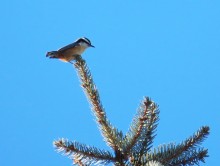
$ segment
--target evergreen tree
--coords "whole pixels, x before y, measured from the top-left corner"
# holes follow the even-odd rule
[[[81,85],[90,103],[99,128],[104,139],[108,146],[113,150],[114,154],[109,151],[103,150],[74,141],[70,141],[66,139],[61,139],[54,141],[54,145],[58,151],[63,153],[70,157],[75,165],[83,166],[94,165],[106,165],[110,163],[116,166],[177,166],[198,165],[202,162],[205,162],[205,157],[208,157],[208,150],[199,146],[209,134],[209,126],[202,126],[196,133],[184,141],[178,144],[171,143],[166,145],[162,145],[155,148],[151,146],[156,135],[155,133],[159,119],[159,112],[157,104],[149,98],[145,97],[140,106],[136,115],[131,123],[129,131],[125,134],[124,134],[111,124],[107,117],[103,106],[102,105],[97,87],[94,83],[92,76],[87,66],[85,61],[81,56],[77,56],[74,65],[78,72],[78,75],[81,81]]]

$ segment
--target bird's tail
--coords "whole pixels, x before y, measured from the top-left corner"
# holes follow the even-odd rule
[[[50,51],[52,52],[47,52],[46,57],[53,58],[58,58],[58,51]]]

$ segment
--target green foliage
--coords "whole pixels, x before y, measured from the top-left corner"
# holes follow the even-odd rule
[[[75,165],[85,166],[90,165],[105,165],[109,163],[112,163],[117,166],[183,166],[199,164],[201,162],[205,162],[205,157],[208,157],[208,150],[199,146],[209,134],[209,126],[204,126],[193,135],[181,143],[176,145],[173,143],[165,145],[162,145],[156,148],[152,148],[153,141],[156,135],[155,134],[159,119],[159,112],[157,104],[153,102],[149,97],[145,97],[139,108],[137,113],[132,122],[129,130],[125,135],[110,123],[107,117],[103,106],[102,106],[98,90],[95,84],[94,84],[92,76],[86,64],[85,60],[83,60],[81,56],[77,56],[74,65],[78,72],[78,75],[81,81],[81,85],[90,103],[99,128],[104,140],[111,149],[113,150],[114,154],[108,151],[101,150],[95,147],[91,147],[74,141],[69,141],[66,139],[62,139],[54,141],[54,145],[59,152],[61,152],[70,157]]]
[[[63,152],[76,162],[78,162],[80,161],[86,165],[88,165],[96,163],[103,164],[107,164],[111,162],[114,162],[114,158],[110,152],[102,150],[99,149],[94,147],[90,147],[84,144],[79,143],[74,141],[69,141],[66,139],[61,139],[59,140],[54,142],[54,144],[59,152]]]
[[[204,162],[204,157],[208,157],[207,153],[209,153],[207,149],[200,148],[196,149],[199,145],[209,133],[209,127],[205,126],[204,126],[192,136],[176,146],[174,143],[171,143],[166,145],[162,145],[149,151],[149,152],[143,155],[142,154],[141,160],[144,164],[148,162],[149,160],[158,161],[164,165],[190,165],[199,164],[199,160],[200,161]]]
[[[93,112],[96,118],[97,124],[98,124],[106,143],[112,148],[116,151],[120,151],[121,148],[122,150],[122,144],[121,146],[122,140],[122,132],[117,130],[117,128],[113,127],[107,119],[106,116],[106,114],[100,100],[99,94],[95,84],[94,83],[90,72],[85,62],[85,60],[83,60],[81,56],[76,57],[76,61],[75,66],[78,71],[78,74],[81,80],[81,85],[87,97],[90,102]]]
[[[158,107],[154,102],[149,99],[151,98],[146,97],[140,107],[136,116],[135,116],[128,132],[125,136],[124,142],[126,146],[125,147],[125,152],[128,154],[137,153],[141,155],[141,156],[148,151],[149,151],[152,146],[152,141],[155,136],[154,134],[157,126],[157,123],[159,119],[159,112]]]

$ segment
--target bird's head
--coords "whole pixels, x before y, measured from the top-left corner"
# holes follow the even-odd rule
[[[77,43],[82,46],[87,47],[85,48],[90,47],[94,47],[91,43],[91,42],[88,38],[84,37],[77,39],[76,42]]]

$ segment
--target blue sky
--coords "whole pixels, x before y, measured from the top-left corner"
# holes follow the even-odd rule
[[[85,95],[80,87],[78,78],[75,69],[69,64],[56,60],[47,59],[45,55],[47,51],[55,50],[72,42],[79,37],[87,36],[97,48],[88,49],[83,56],[86,60],[90,68],[108,116],[113,125],[126,132],[137,109],[144,96],[150,96],[160,107],[160,119],[154,146],[165,143],[174,142],[178,143],[191,135],[203,125],[209,125],[211,129],[211,134],[203,144],[209,151],[210,157],[206,159],[206,166],[218,165],[219,161],[220,119],[220,107],[219,103],[220,95],[220,48],[219,44],[220,38],[220,2],[216,0],[211,1],[199,0],[185,0],[127,1],[120,2],[116,1],[82,1],[66,0],[62,1],[42,0],[13,0],[0,2],[1,25],[0,38],[1,57],[0,66],[0,108],[1,112],[0,121],[0,129],[1,133],[0,142],[0,165],[9,166],[13,165],[32,166],[52,166],[71,165],[71,160],[55,152],[52,143],[57,138],[66,138],[98,147],[102,149],[109,149],[105,144],[98,130]]]

